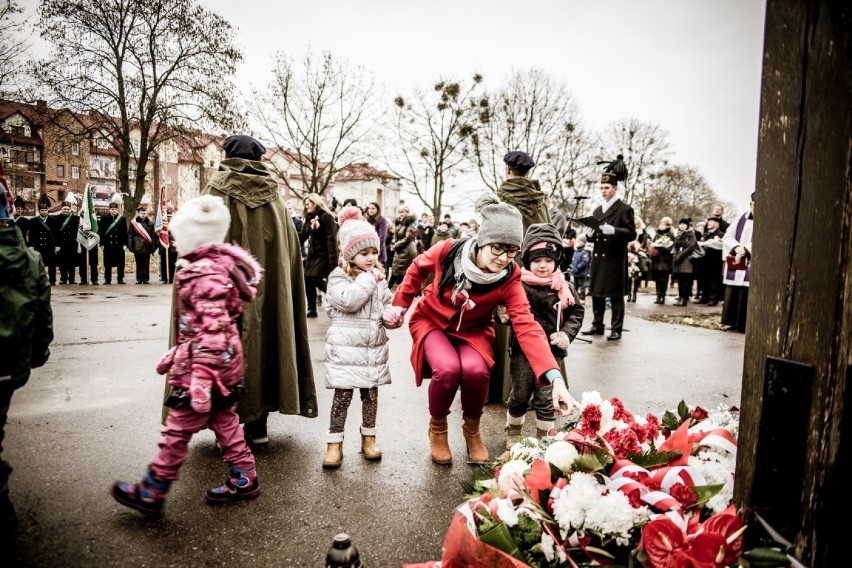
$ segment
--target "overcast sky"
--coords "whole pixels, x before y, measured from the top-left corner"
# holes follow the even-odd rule
[[[466,78],[479,71],[489,84],[498,84],[510,71],[538,67],[565,81],[579,103],[588,126],[598,130],[619,119],[628,117],[658,123],[669,132],[675,162],[697,166],[720,197],[744,209],[755,183],[760,83],[765,4],[757,0],[524,0],[435,0],[415,2],[410,0],[323,0],[314,2],[203,0],[204,4],[238,27],[237,43],[247,58],[237,74],[242,87],[265,84],[271,69],[271,53],[281,50],[300,58],[309,46],[315,52],[327,50],[350,63],[367,67],[393,93],[406,93],[414,86],[431,84],[439,76],[450,74]]]

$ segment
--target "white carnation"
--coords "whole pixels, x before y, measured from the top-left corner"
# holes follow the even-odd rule
[[[561,470],[566,470],[574,461],[580,455],[572,443],[561,441],[557,441],[550,445],[544,453],[544,459]]]
[[[497,516],[509,527],[517,526],[518,521],[518,514],[510,499],[497,499]]]
[[[523,474],[529,469],[530,465],[526,462],[522,460],[512,460],[507,462],[501,467],[498,479],[498,485],[504,493],[513,488],[523,487]]]
[[[599,483],[594,476],[586,473],[578,472],[572,475],[569,482],[554,501],[553,508],[553,516],[565,531],[570,531],[580,529],[584,526],[587,511],[596,506],[605,487]]]

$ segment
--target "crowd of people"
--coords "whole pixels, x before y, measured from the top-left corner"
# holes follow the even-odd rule
[[[535,164],[527,153],[516,151],[506,154],[506,180],[495,195],[479,199],[476,218],[456,225],[448,214],[436,225],[428,213],[417,218],[404,203],[389,220],[376,202],[361,208],[351,199],[336,211],[318,194],[305,195],[302,213],[288,212],[269,171],[260,160],[266,149],[253,137],[237,135],[224,140],[225,158],[201,196],[186,203],[163,223],[168,234],[160,279],[175,284],[170,348],[155,367],[166,376],[162,442],[139,482],[115,482],[111,493],[118,502],[154,518],[163,515],[166,497],[185,460],[191,437],[205,426],[213,431],[229,474],[224,483],[206,492],[208,503],[227,503],[257,497],[261,490],[253,451],[268,444],[267,421],[271,412],[318,417],[307,322],[322,304],[330,320],[325,343],[325,387],[333,390],[323,467],[331,470],[342,466],[346,417],[356,388],[361,398],[360,448],[364,460],[382,459],[378,443],[378,388],[391,382],[387,345],[405,322],[412,337],[411,366],[417,387],[428,377],[428,444],[431,461],[446,466],[454,461],[448,444],[450,407],[459,392],[467,462],[482,463],[491,460],[479,424],[498,368],[509,371],[505,444],[510,447],[521,434],[527,413],[534,411],[537,437],[553,429],[556,416],[570,413],[576,402],[569,393],[565,357],[577,334],[604,335],[604,311],[611,310],[609,341],[621,339],[625,301],[636,302],[637,282],[656,282],[658,303],[664,303],[669,279],[678,285],[678,304],[726,302],[722,318],[733,329],[744,330],[750,266],[753,206],[726,229],[720,210],[698,225],[683,217],[675,229],[667,216],[651,231],[618,196],[618,176],[604,171],[600,184],[601,204],[579,226],[558,209],[529,174]],[[75,268],[97,283],[97,266],[77,247],[75,219],[69,202],[55,218],[42,211],[25,225],[9,214],[3,198],[0,209],[0,257],[28,258],[14,268],[26,274],[28,302],[40,317],[21,320],[11,336],[32,346],[25,365],[0,369],[0,380],[11,376],[13,389],[24,384],[31,368],[45,363],[52,334],[49,300],[57,266],[61,284],[74,284]],[[122,284],[125,246],[136,256],[138,284],[148,283],[147,267],[158,240],[144,207],[130,223],[123,223],[115,206],[98,220],[107,284],[114,266]],[[587,295],[592,297],[592,327],[581,331]],[[2,475],[0,502],[14,515]]]

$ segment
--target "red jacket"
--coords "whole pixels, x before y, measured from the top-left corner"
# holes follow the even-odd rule
[[[441,330],[452,340],[464,342],[476,350],[484,359],[490,370],[494,364],[492,342],[495,336],[493,313],[497,306],[504,304],[507,308],[515,334],[537,377],[541,377],[548,370],[558,368],[545,333],[532,315],[520,278],[520,271],[516,265],[507,279],[500,284],[482,291],[474,284],[470,298],[475,305],[461,314],[460,306],[451,305],[452,283],[446,286],[439,302],[437,294],[442,275],[441,261],[457,241],[449,239],[440,242],[415,258],[395,294],[393,305],[408,308],[413,302],[415,296],[429,276],[434,274],[434,279],[422,292],[422,296],[409,320],[409,327],[413,342],[411,360],[415,373],[416,383],[419,387],[423,379],[431,377],[431,371],[425,358],[423,340],[432,330]]]

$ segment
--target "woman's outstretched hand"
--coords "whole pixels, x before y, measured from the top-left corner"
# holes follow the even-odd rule
[[[564,378],[560,377],[552,382],[552,395],[553,407],[557,414],[561,416],[566,416],[572,414],[575,406],[579,408],[579,403],[571,396],[565,384]]]

